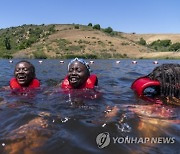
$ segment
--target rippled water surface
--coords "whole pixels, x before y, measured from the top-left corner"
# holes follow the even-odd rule
[[[121,60],[120,64],[116,64],[116,60],[94,60],[94,64],[90,65],[92,70],[98,77],[99,81],[99,85],[96,90],[73,90],[69,92],[65,92],[61,90],[59,84],[67,73],[67,65],[70,60],[65,60],[65,64],[60,64],[58,60],[43,60],[42,64],[38,64],[38,60],[29,60],[36,66],[36,76],[41,82],[41,89],[22,94],[18,93],[13,93],[9,90],[0,89],[0,153],[35,153],[39,154],[68,153],[86,154],[95,153],[99,154],[110,153],[116,154],[123,153],[179,153],[180,139],[179,135],[180,127],[179,122],[180,118],[179,111],[179,107],[166,105],[160,106],[148,103],[137,98],[134,93],[130,88],[133,81],[137,78],[151,72],[153,68],[163,63],[180,63],[178,60],[159,60],[159,64],[154,65],[152,60],[138,60],[136,64],[132,64],[130,60]],[[13,75],[15,64],[18,60],[14,60],[14,63],[11,63],[7,60],[0,60],[0,87],[8,86],[10,79]],[[151,138],[158,139],[157,143],[151,143]],[[164,139],[170,140],[165,143]]]

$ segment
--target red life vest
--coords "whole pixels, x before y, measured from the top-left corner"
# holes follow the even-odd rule
[[[17,82],[16,78],[12,78],[10,81],[10,85],[11,89],[22,89],[23,87]],[[40,87],[40,81],[37,79],[33,79],[29,86],[27,87],[30,88],[36,88]]]
[[[97,80],[97,76],[93,74],[94,75],[90,75],[90,76],[86,81],[79,89],[87,88],[92,89],[96,86]],[[68,80],[68,76],[66,76],[61,85],[61,88],[64,89],[73,89],[73,88],[70,84]]]
[[[160,82],[156,80],[151,80],[150,78],[146,77],[141,77],[137,79],[132,83],[131,88],[132,89],[135,91],[137,95],[145,100],[152,102],[154,102],[162,104],[162,101],[156,98],[151,98],[144,95],[144,93],[143,93],[146,88],[156,86],[160,86]]]
[[[137,79],[132,83],[131,88],[136,92],[138,96],[143,96],[143,93],[146,88],[153,86],[160,86],[160,82],[156,80],[151,80],[150,78],[146,77],[141,77]]]

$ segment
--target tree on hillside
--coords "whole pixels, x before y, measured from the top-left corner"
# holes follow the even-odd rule
[[[113,32],[113,29],[110,27],[107,28],[106,29],[105,27],[104,32],[109,33],[109,34]]]
[[[141,45],[146,45],[146,41],[142,38],[141,37],[138,43]]]
[[[92,27],[92,23],[89,23],[88,26]]]
[[[10,38],[8,37],[6,37],[4,41],[5,45],[5,47],[7,50],[11,50]]]
[[[99,24],[97,24],[93,26],[93,30],[94,29],[100,30],[101,28]]]
[[[171,40],[155,40],[157,41],[153,41],[150,45],[151,46],[163,47],[167,47],[171,45],[172,44]]]
[[[79,25],[75,25],[74,27],[75,29],[79,29]]]
[[[160,43],[161,46],[166,47],[170,46],[172,44],[171,40],[161,40]]]
[[[48,30],[53,33],[57,30],[55,30],[55,25],[51,25]]]
[[[180,43],[178,42],[173,44],[172,44],[169,49],[171,51],[179,51],[180,49]]]

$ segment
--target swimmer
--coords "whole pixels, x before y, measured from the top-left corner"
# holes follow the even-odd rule
[[[30,88],[36,88],[40,87],[40,83],[39,80],[36,79],[35,68],[30,62],[26,61],[21,61],[17,63],[15,67],[14,74],[14,79],[13,77],[10,81],[10,85],[11,89],[15,89]]]
[[[161,65],[156,67],[151,73],[144,77],[141,77],[134,81],[131,87],[137,94],[138,96],[143,97],[145,96],[145,90],[148,88],[152,88],[153,90],[153,92],[148,92],[149,94],[153,94],[149,97],[149,96],[145,98],[155,97],[155,96],[165,98],[167,99],[166,103],[177,104],[176,105],[180,104],[180,65],[178,64],[163,64]],[[168,101],[173,99],[174,101],[176,103],[173,103],[173,101]]]
[[[180,65],[178,64],[162,64],[154,69],[148,76],[151,80],[158,80],[160,83],[160,95],[163,96],[169,96],[173,97],[180,98]]]
[[[61,84],[61,88],[66,89],[81,89],[85,88],[92,89],[96,86],[98,85],[98,81],[97,76],[93,74],[91,76],[90,72],[90,68],[88,64],[82,59],[74,58],[76,59],[71,60],[71,61],[68,65],[68,74]]]
[[[5,147],[4,149],[4,153],[15,154],[19,153],[23,153],[32,154],[37,152],[39,154],[38,149],[40,149],[52,135],[53,133],[52,131],[48,130],[48,121],[46,120],[41,117],[36,117],[36,118],[29,121],[29,122],[10,132],[9,132],[5,138],[10,141]]]

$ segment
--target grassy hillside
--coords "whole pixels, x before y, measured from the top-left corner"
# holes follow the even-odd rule
[[[171,38],[167,35],[149,34],[150,35],[140,34],[128,34],[120,32],[114,32],[111,28],[101,29],[96,27],[79,25],[71,24],[73,25],[24,25],[17,27],[13,27],[5,29],[0,29],[0,56],[3,58],[68,58],[72,58],[76,56],[86,58],[180,58],[180,53],[178,49],[174,52],[169,50],[173,43],[180,42],[180,35],[171,35]],[[169,44],[168,48],[158,48],[153,46],[149,46],[148,44],[159,39],[158,36],[162,38],[164,35],[163,40],[167,38],[171,40],[171,44]],[[146,44],[143,44],[139,42],[142,37]],[[167,52],[163,52],[159,49],[165,49]]]
[[[34,44],[37,42],[39,42],[48,38],[48,36],[55,32],[55,27],[54,25],[50,25],[46,26],[42,25],[36,26],[38,25],[24,25],[17,27],[13,27],[5,29],[0,29],[0,53],[1,57],[6,58],[10,58],[14,56],[12,55],[24,49],[30,48]]]

